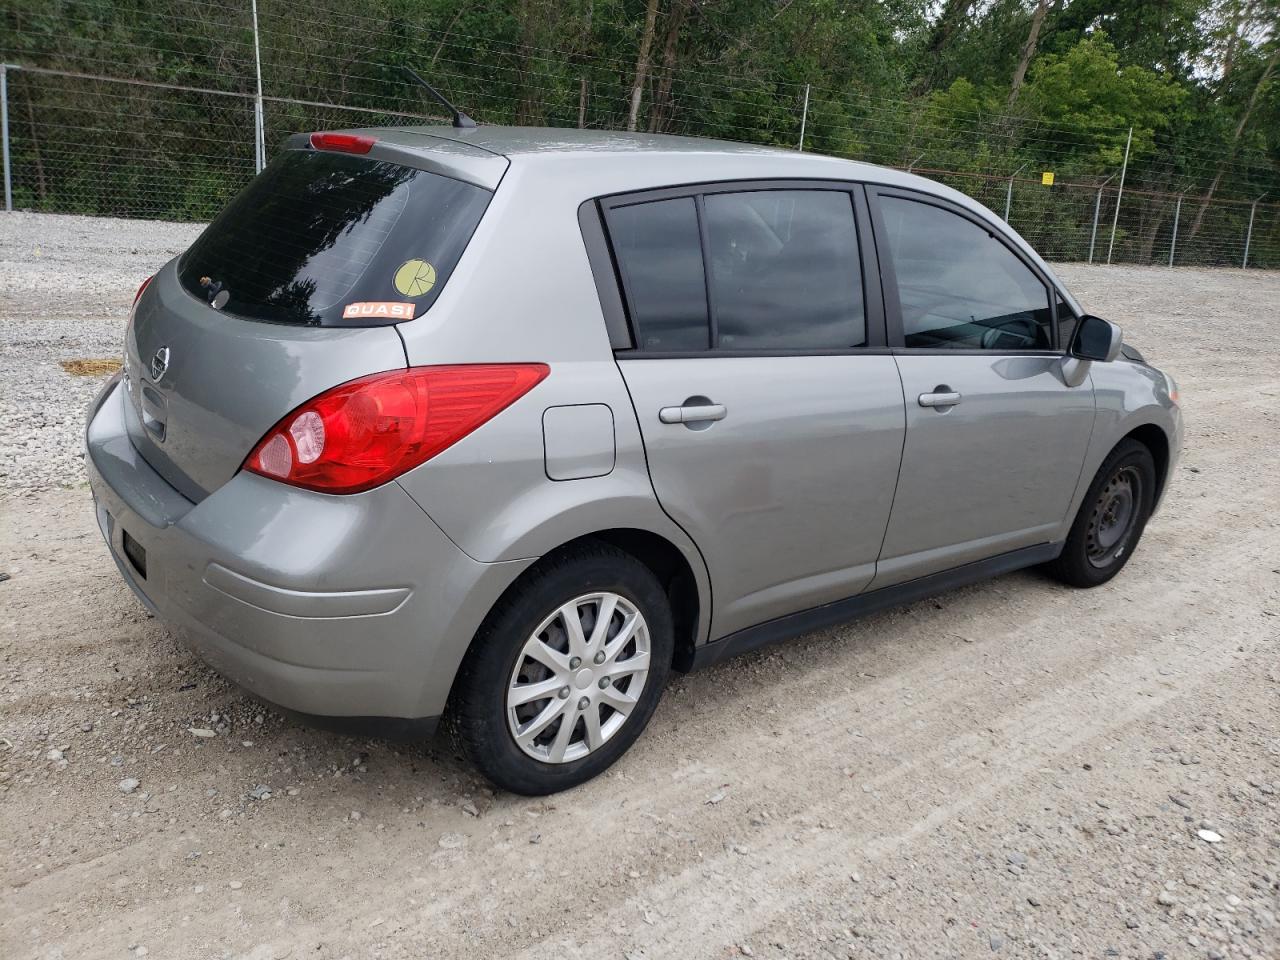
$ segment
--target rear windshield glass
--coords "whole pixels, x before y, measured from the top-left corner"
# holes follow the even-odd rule
[[[183,256],[178,272],[184,289],[217,309],[240,317],[280,323],[337,326],[364,326],[398,322],[423,314],[439,294],[465,248],[491,196],[489,191],[454,179],[392,163],[330,152],[298,150],[284,152],[224,209]]]

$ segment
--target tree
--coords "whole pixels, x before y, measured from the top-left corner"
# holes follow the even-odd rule
[[[1048,136],[1063,156],[1105,167],[1117,167],[1121,162],[1129,128],[1133,130],[1132,158],[1153,151],[1156,131],[1169,125],[1174,110],[1187,94],[1184,89],[1172,80],[1144,67],[1119,65],[1116,49],[1105,35],[1099,33],[1083,39],[1064,55],[1043,55],[1026,87],[1026,96],[1032,103],[1035,116],[1053,126]]]
[[[1022,48],[1013,76],[1007,105],[1012,106],[1016,100],[1024,81],[1028,67],[1035,54],[1039,36],[1048,8],[1048,0],[1039,0],[1032,16],[1027,38]]]
[[[1222,180],[1226,168],[1236,157],[1242,136],[1277,65],[1277,60],[1280,55],[1280,38],[1274,38],[1271,44],[1272,48],[1256,81],[1253,85],[1251,94],[1243,110],[1235,127],[1227,150],[1220,160],[1213,178],[1197,209],[1196,215],[1188,234],[1188,240],[1193,239],[1198,233],[1202,225],[1205,214]]]
[[[640,102],[649,67],[649,58],[654,36],[659,0],[648,0],[645,20],[636,65],[631,93],[627,125],[626,130],[634,132],[637,128]]]
[[[922,61],[924,66],[919,75],[913,89],[918,93],[927,92],[942,74],[943,52],[961,30],[973,7],[975,0],[946,0],[941,12],[930,32],[924,47]]]

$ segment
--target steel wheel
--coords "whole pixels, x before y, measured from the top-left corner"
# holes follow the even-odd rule
[[[511,675],[506,696],[508,728],[520,750],[544,763],[564,763],[581,759],[599,748],[621,729],[636,706],[648,676],[651,651],[648,626],[636,606],[617,593],[607,592],[582,595],[564,604],[542,622],[524,644]]]
[[[1125,466],[1116,471],[1103,487],[1092,509],[1086,535],[1086,556],[1089,564],[1102,569],[1124,553],[1140,516],[1138,506],[1142,501],[1142,476],[1134,466]]]

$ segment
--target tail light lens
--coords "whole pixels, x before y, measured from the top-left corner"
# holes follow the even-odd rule
[[[154,275],[148,277],[142,281],[135,294],[126,322],[125,345],[123,362],[126,376],[128,375],[128,342],[135,315],[138,302],[145,291],[154,278]]]
[[[135,308],[142,295],[154,278],[154,276],[150,276],[143,280],[138,289],[133,300],[133,305]]]
[[[541,363],[521,364],[484,364],[409,368],[371,375],[335,387],[294,410],[262,438],[245,462],[243,469],[302,488],[336,494],[358,493],[380,485],[429,460],[470,433],[517,400],[548,375],[550,367]]]

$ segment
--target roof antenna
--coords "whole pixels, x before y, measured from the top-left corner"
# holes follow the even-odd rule
[[[452,114],[452,126],[456,128],[474,128],[478,125],[473,119],[453,105],[437,90],[415,71],[407,66],[400,67],[418,84],[425,88],[430,94]]]

